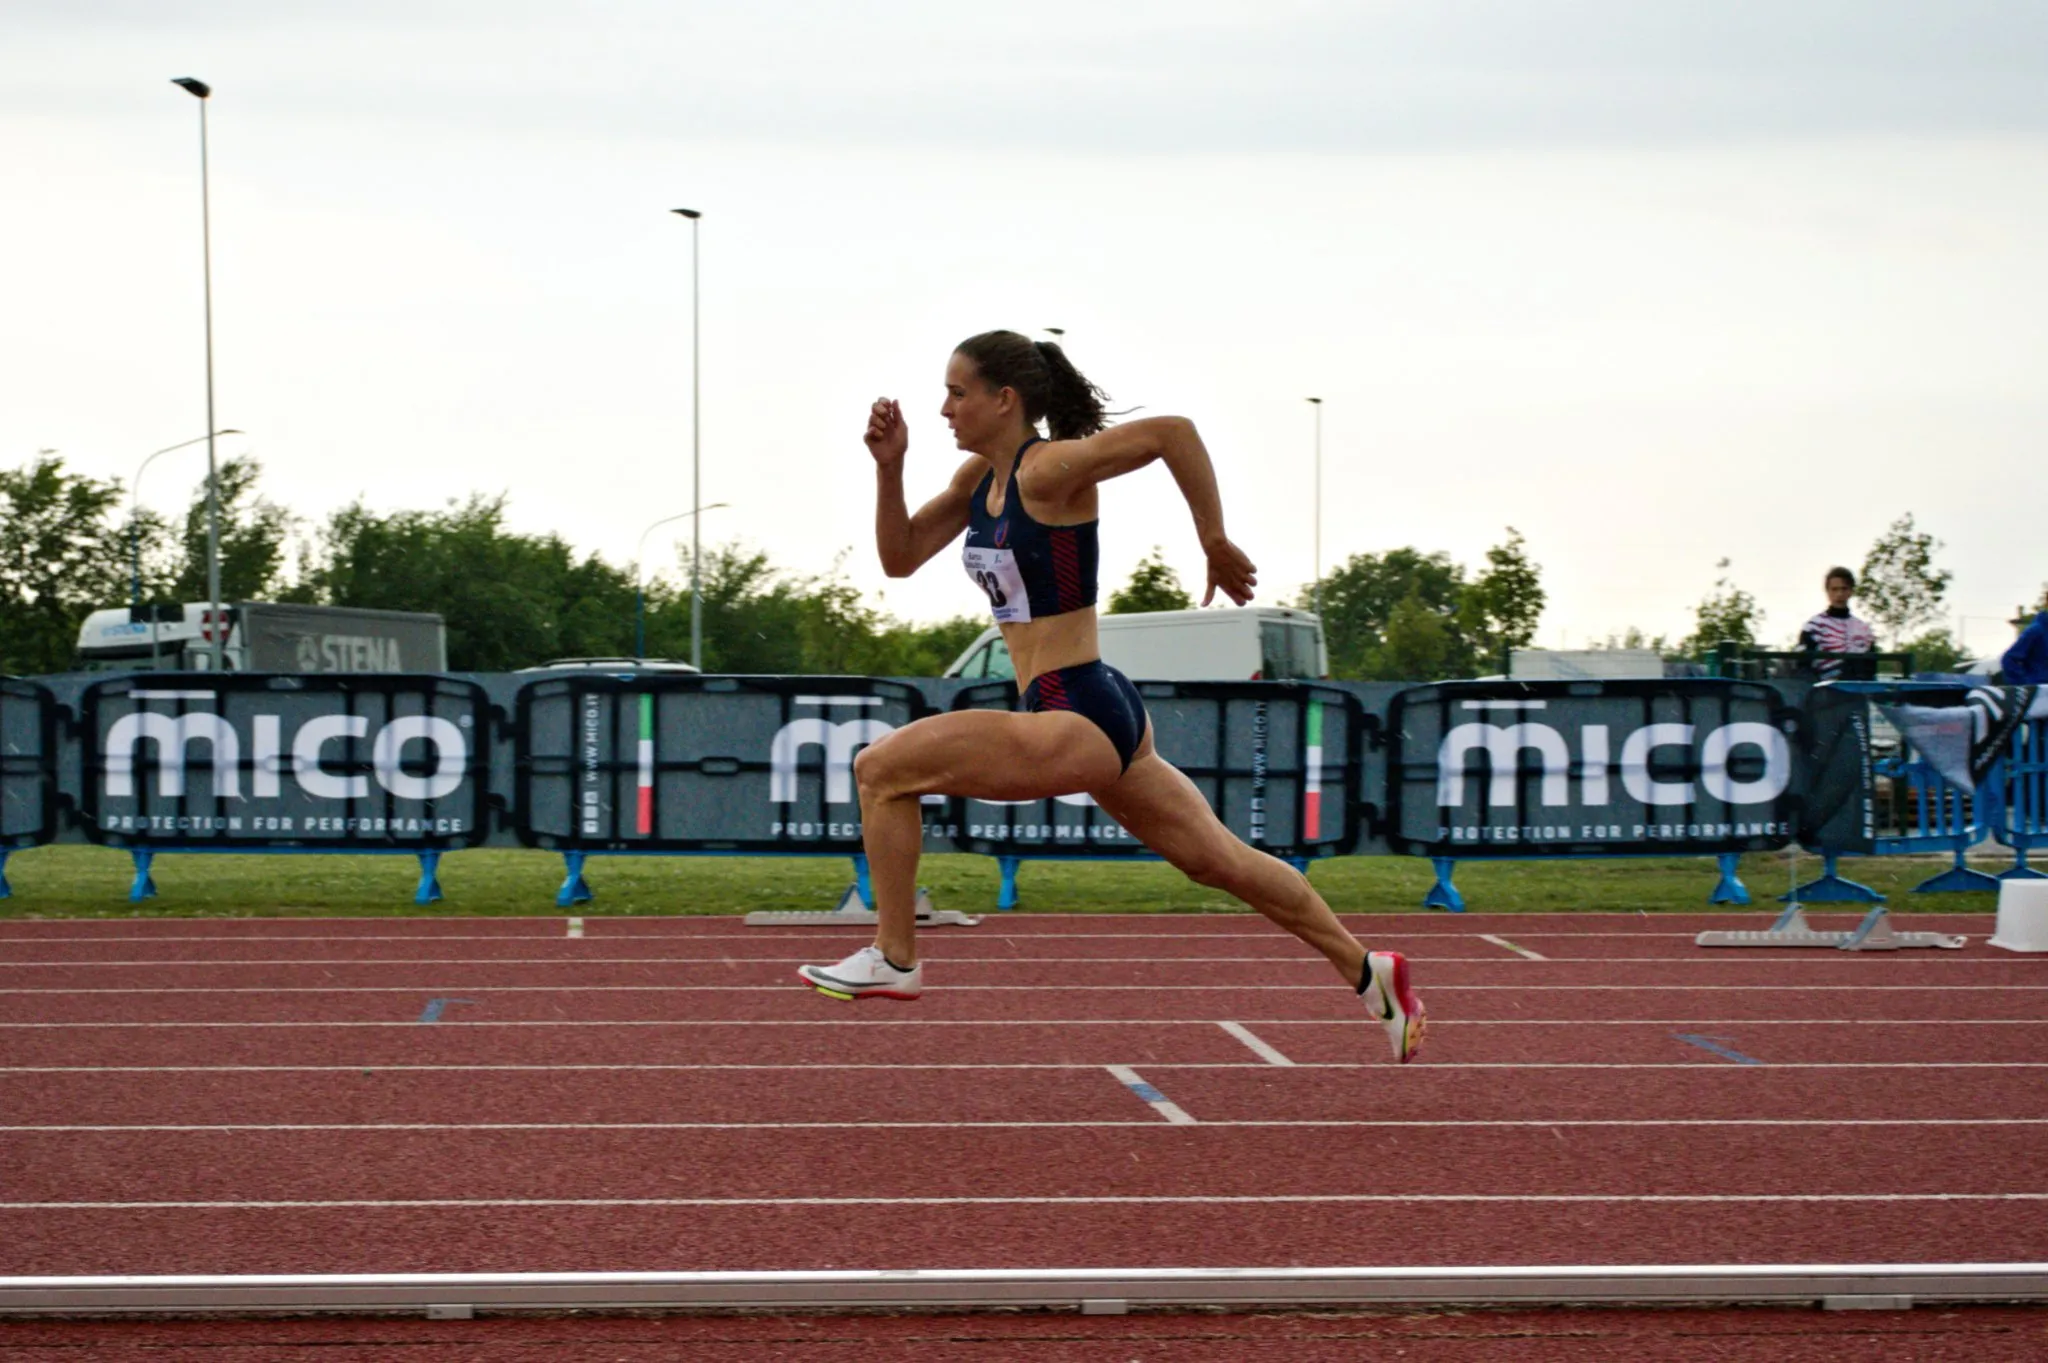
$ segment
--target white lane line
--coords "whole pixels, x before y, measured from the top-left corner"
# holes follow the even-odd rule
[[[1294,1066],[1295,1062],[1283,1053],[1259,1037],[1243,1024],[1233,1021],[1226,1021],[1218,1024],[1221,1029],[1241,1042],[1272,1066]]]
[[[1662,1205],[2024,1203],[2048,1202],[2048,1192],[1938,1193],[1770,1194],[1370,1194],[839,1197],[515,1198],[461,1198],[313,1200],[0,1202],[0,1211],[271,1210],[356,1210],[689,1207],[709,1208],[920,1206],[1052,1206],[1426,1204],[1651,1204]]]
[[[567,920],[565,938],[578,939],[584,937],[584,920],[579,917],[572,917]]]
[[[488,933],[303,934],[250,932],[230,934],[0,934],[0,943],[148,944],[166,942],[233,942],[253,944],[287,944],[325,942],[524,942],[554,939],[553,932]],[[741,941],[760,943],[776,941],[821,942],[838,929],[754,930],[734,933],[641,931],[628,929],[626,919],[608,919],[607,939],[668,942]],[[1176,941],[1277,940],[1274,929],[1242,932],[1020,932],[1015,935],[1031,940],[1126,941]],[[1684,931],[1575,931],[1520,929],[1517,936],[1532,939],[1577,939],[1692,940],[1700,929],[1740,927],[1744,924],[1725,919],[1700,919]],[[1386,919],[1363,915],[1338,916],[1368,927],[1373,939],[1469,941],[1476,935],[1469,931],[1416,931],[1385,927]],[[1993,915],[1902,916],[1898,921],[1919,925],[1932,922],[1938,930],[1982,933],[1992,926]]]
[[[144,995],[417,993],[439,988],[457,988],[472,992],[517,993],[791,993],[788,984],[735,984],[499,985],[485,982],[433,980],[426,983],[370,986],[143,986],[0,988],[0,996],[33,995]],[[1776,984],[1607,984],[1551,985],[1428,983],[1422,989],[1433,996],[1446,993],[1595,992],[1672,993],[1784,992],[1793,988],[1804,994],[1824,992],[1909,992],[1925,996],[1930,985]],[[1059,992],[1186,992],[1188,984],[1076,984],[1061,982]],[[926,994],[1014,992],[1044,993],[1048,986],[1036,984],[963,984],[926,987]],[[2048,981],[2040,984],[1941,984],[1943,994],[2048,991]],[[1302,984],[1262,983],[1247,987],[1266,993],[1293,992],[1330,993],[1337,987],[1327,983]]]
[[[354,1064],[21,1066],[0,1067],[0,1076],[23,1074],[341,1073],[445,1073],[623,1071],[627,1072],[892,1070],[897,1071],[1094,1071],[1100,1064],[1081,1062],[833,1062],[823,1063],[661,1063],[657,1062],[522,1064],[517,1063],[431,1064],[381,1063]],[[1399,1070],[1404,1077],[1461,1069],[1552,1070],[1690,1070],[1712,1075],[1747,1076],[1751,1071],[1702,1060],[1655,1062],[1436,1061]],[[1969,1062],[1895,1062],[1773,1061],[1770,1070],[2048,1070],[2048,1061]],[[1268,1064],[1247,1062],[1149,1062],[1147,1069],[1263,1071]],[[1373,1062],[1288,1062],[1298,1069],[1354,1071],[1385,1068]]]
[[[1112,1077],[1153,1108],[1156,1113],[1168,1123],[1178,1125],[1195,1124],[1195,1119],[1183,1109],[1166,1098],[1163,1093],[1140,1077],[1133,1068],[1119,1065],[1105,1066]]]
[[[280,1123],[36,1125],[0,1125],[0,1132],[15,1134],[374,1132],[625,1131],[730,1131],[906,1129],[1078,1129],[1111,1128],[1162,1129],[1162,1123],[1150,1120],[1013,1120],[1009,1121],[792,1121],[728,1122]],[[1200,1122],[1162,1097],[1144,1100],[1170,1123],[1234,1129],[1298,1128],[1449,1129],[1668,1128],[2001,1127],[2048,1126],[2048,1117],[1964,1119],[1567,1119],[1366,1120],[1332,1119],[1206,1120]],[[1141,1080],[1125,1086],[1137,1091],[1158,1091]]]
[[[614,1019],[464,1020],[447,1026],[448,1035],[490,1028],[819,1027],[845,1029],[915,1027],[1028,1027],[1137,1026],[1147,1027],[1216,1026],[1223,1020],[1202,1018],[1076,1019],[879,1019],[855,1021],[834,1019]],[[1692,1025],[1791,1026],[2048,1026],[2045,1018],[1845,1018],[1795,1019],[1773,1018],[1708,1018],[1694,1017],[1623,1019],[1482,1019],[1432,1018],[1430,1027],[1546,1026],[1567,1027]],[[153,1029],[398,1028],[419,1031],[416,1019],[400,1021],[372,1020],[301,1021],[144,1021],[0,1022],[0,1030]],[[1259,1019],[1262,1027],[1298,1025],[1358,1027],[1356,1019],[1318,1018],[1310,1019]]]
[[[148,960],[0,960],[0,970],[155,970],[160,967],[199,970],[231,966],[272,969],[278,966],[639,966],[784,966],[796,956],[717,956],[319,956],[312,958],[249,956],[227,960],[197,956],[162,956]],[[1253,966],[1322,966],[1323,957],[1270,951],[1256,956],[1073,956],[944,956],[930,952],[925,957],[955,966]],[[1567,966],[1825,966],[1857,970],[1863,965],[1833,952],[1808,952],[1799,956],[1729,956],[1726,952],[1696,956],[1544,956],[1485,932],[1480,938],[1529,959]],[[1948,951],[1938,956],[1887,956],[1885,966],[2009,966],[2043,968],[2042,963],[2019,956],[1959,956]],[[1410,956],[1434,966],[1506,966],[1499,956]],[[566,937],[585,939],[582,919],[570,919]]]

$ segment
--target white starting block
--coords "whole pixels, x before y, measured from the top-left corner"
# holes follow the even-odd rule
[[[1871,908],[1855,929],[1843,931],[1814,930],[1807,921],[1802,904],[1789,905],[1768,930],[1718,930],[1701,932],[1695,937],[1696,945],[1706,947],[1831,947],[1843,950],[1894,950],[1906,948],[1962,948],[1967,940],[1964,936],[1925,932],[1897,932],[1891,926],[1886,908],[1881,905]]]
[[[749,926],[844,926],[875,925],[878,920],[877,912],[866,907],[855,884],[848,887],[837,907],[829,911],[752,911],[744,915],[743,924]],[[979,924],[982,918],[953,911],[943,911],[935,908],[927,891],[920,886],[916,899],[916,924],[920,927],[951,925],[972,927]]]

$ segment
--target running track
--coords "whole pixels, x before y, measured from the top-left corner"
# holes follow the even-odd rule
[[[836,958],[861,940],[856,929],[749,929],[720,918],[543,920],[0,921],[0,1275],[91,1274],[1599,1263],[2048,1261],[2048,960],[1987,949],[1988,916],[1913,918],[1910,926],[1970,934],[1962,952],[1709,951],[1691,945],[1703,926],[1756,926],[1755,916],[1399,916],[1354,920],[1370,944],[1409,952],[1433,1022],[1423,1060],[1403,1069],[1320,959],[1253,917],[1012,917],[924,934],[930,989],[919,1004],[838,1004],[794,983],[795,963]]]

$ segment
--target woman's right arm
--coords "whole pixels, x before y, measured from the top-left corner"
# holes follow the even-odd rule
[[[876,539],[881,564],[889,577],[908,577],[961,534],[969,522],[971,498],[984,465],[972,457],[957,470],[946,489],[925,503],[913,516],[908,512],[903,483],[908,431],[896,402],[881,399],[872,408],[865,440],[877,464]]]

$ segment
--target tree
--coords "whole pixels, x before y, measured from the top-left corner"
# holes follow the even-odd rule
[[[1682,642],[1681,649],[1688,657],[1701,661],[1711,658],[1719,644],[1727,643],[1746,648],[1756,648],[1758,630],[1764,615],[1753,595],[1734,585],[1725,573],[1731,561],[1723,557],[1716,565],[1723,573],[1715,582],[1713,592],[1697,604],[1695,631]]]
[[[1944,627],[1931,630],[1900,645],[1900,651],[1910,653],[1914,658],[1913,667],[1916,672],[1953,671],[1968,661],[1970,656],[1959,647],[1950,630]]]
[[[253,457],[242,456],[220,465],[216,472],[222,602],[270,599],[282,585],[286,540],[296,520],[288,511],[254,494],[262,466]],[[209,600],[207,496],[202,483],[186,515],[179,544],[182,554],[169,591],[179,601]]]
[[[1530,562],[1521,533],[1509,525],[1507,542],[1487,549],[1488,566],[1460,596],[1459,623],[1481,660],[1500,663],[1504,669],[1506,655],[1510,649],[1527,647],[1533,639],[1547,597],[1540,584],[1540,566]]]
[[[1880,535],[1865,558],[1856,590],[1869,617],[1884,628],[1889,643],[1895,645],[1911,629],[1938,620],[1951,572],[1932,567],[1933,554],[1943,546],[1932,535],[1917,530],[1911,512],[1899,517]]]
[[[1126,587],[1110,595],[1107,602],[1108,614],[1128,614],[1191,609],[1196,603],[1183,587],[1174,569],[1165,563],[1162,549],[1155,545],[1150,554],[1140,561]]]
[[[65,670],[74,659],[79,626],[90,610],[124,601],[128,598],[128,543],[110,520],[120,501],[120,484],[65,472],[61,458],[47,450],[22,469],[0,470],[0,673],[39,673]]]

